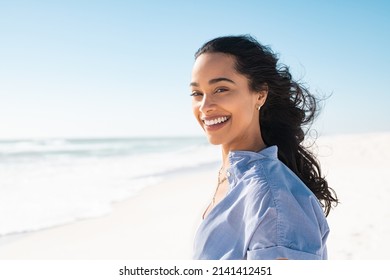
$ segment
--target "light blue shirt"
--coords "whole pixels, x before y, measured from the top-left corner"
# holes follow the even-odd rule
[[[271,146],[257,153],[246,151],[234,151],[229,154],[230,167],[227,174],[230,189],[226,197],[212,209],[199,226],[194,243],[194,259],[275,259],[279,258],[298,259],[327,259],[326,241],[329,232],[329,228],[323,211],[316,197],[300,179],[286,166],[277,157],[277,146]]]

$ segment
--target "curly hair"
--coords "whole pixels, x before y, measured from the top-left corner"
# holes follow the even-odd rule
[[[263,90],[264,86],[268,86],[268,95],[265,103],[262,107],[260,113],[260,126],[262,138],[267,146],[277,145],[278,149],[278,158],[294,172],[316,196],[324,209],[324,213],[327,217],[332,207],[338,204],[338,199],[334,190],[328,186],[326,179],[322,176],[319,162],[314,155],[303,143],[308,130],[304,131],[305,126],[309,127],[316,117],[318,110],[318,99],[310,93],[308,89],[301,84],[293,80],[288,67],[278,63],[278,58],[269,47],[262,45],[252,37],[247,35],[227,36],[216,38],[205,43],[195,54],[195,58],[204,53],[223,53],[233,56],[236,62],[235,68],[237,72],[247,77],[250,89],[257,92]]]

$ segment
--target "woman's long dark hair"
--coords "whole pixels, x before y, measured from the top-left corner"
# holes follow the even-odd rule
[[[251,90],[259,92],[268,86],[268,96],[260,112],[260,125],[262,138],[267,146],[277,145],[278,149],[278,158],[292,170],[311,190],[317,197],[324,209],[325,215],[329,214],[333,204],[337,205],[338,201],[336,194],[321,174],[321,169],[318,161],[311,151],[302,144],[306,134],[303,128],[311,124],[316,116],[317,110],[317,99],[304,86],[293,80],[287,66],[278,64],[278,57],[267,47],[262,45],[249,35],[241,36],[228,36],[216,38],[204,44],[195,54],[195,58],[204,53],[225,53],[235,57],[237,72],[247,77]]]

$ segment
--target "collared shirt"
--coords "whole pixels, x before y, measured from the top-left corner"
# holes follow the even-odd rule
[[[318,200],[310,190],[292,171],[277,158],[277,146],[271,146],[258,152],[242,151],[234,151],[229,154],[230,167],[227,172],[229,190],[225,198],[213,208],[199,226],[194,243],[194,259],[275,259],[279,258],[298,259],[327,259],[326,240],[329,232],[329,228],[324,213]]]

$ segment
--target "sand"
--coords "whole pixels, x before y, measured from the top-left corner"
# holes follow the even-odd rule
[[[186,172],[179,175],[173,176],[164,182],[144,189],[137,195],[125,201],[114,204],[112,212],[108,215],[97,218],[84,220],[70,224],[45,230],[38,231],[9,242],[0,246],[0,259],[137,259],[191,259],[193,237],[201,220],[202,210],[206,206],[209,195],[208,184],[213,181],[214,172],[203,170],[196,172]]]
[[[376,260],[383,259],[390,260],[390,244],[385,241],[390,234],[390,179],[388,175],[390,171],[390,133],[379,133],[377,134],[367,134],[325,137],[318,141],[321,151],[321,161],[331,186],[336,190],[341,203],[330,214],[328,218],[331,229],[328,245],[330,259]]]
[[[214,165],[187,171],[172,175],[160,184],[146,188],[136,196],[114,205],[111,214],[102,217],[80,221],[66,225],[31,233],[0,244],[0,259],[69,259],[73,260],[119,259],[142,260],[163,259],[191,260],[193,238],[200,222],[202,213],[213,194],[218,166]],[[390,180],[388,174],[390,170],[390,133],[369,134],[322,137],[318,140],[318,151],[324,171],[331,186],[337,191],[341,204],[331,212],[328,218],[331,231],[328,241],[329,259],[338,260],[352,259],[365,260],[390,259],[390,244],[384,241],[390,234]]]

